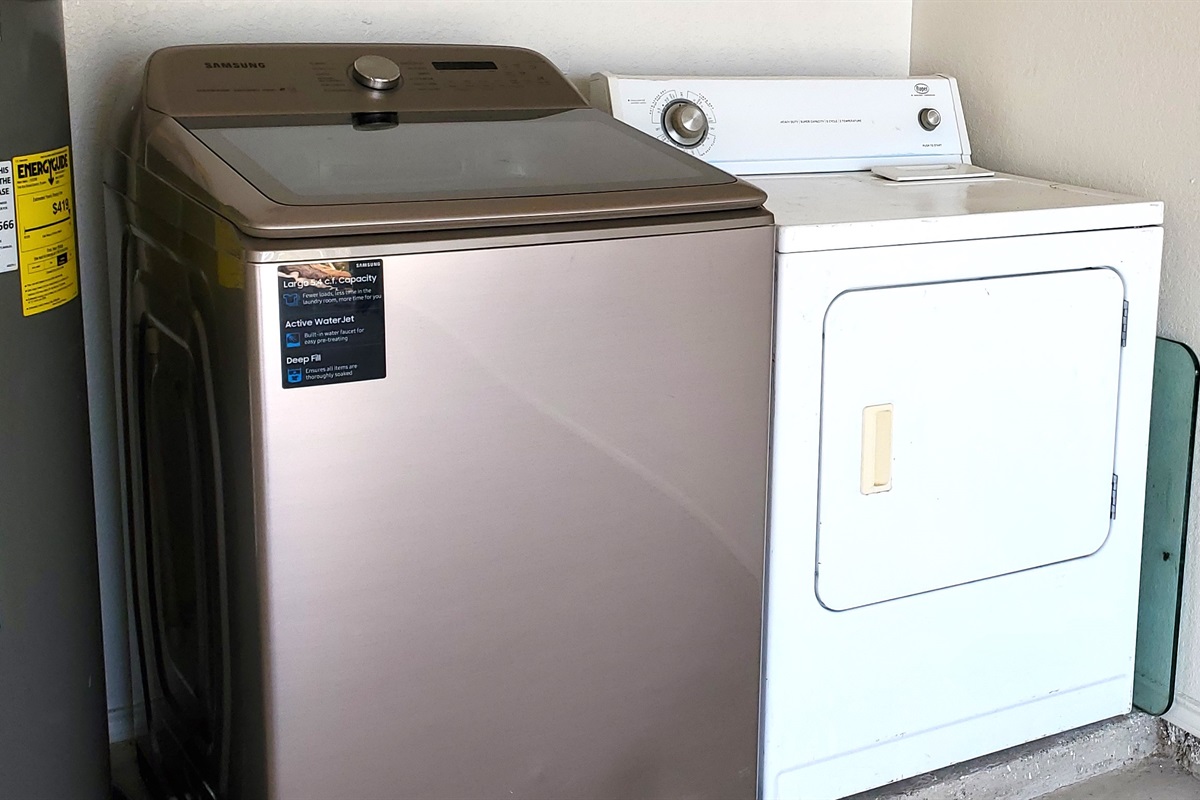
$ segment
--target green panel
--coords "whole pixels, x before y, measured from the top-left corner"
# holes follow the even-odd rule
[[[1192,458],[1200,367],[1192,350],[1181,343],[1159,338],[1156,347],[1150,429],[1133,704],[1150,714],[1164,714],[1173,700],[1177,641]]]

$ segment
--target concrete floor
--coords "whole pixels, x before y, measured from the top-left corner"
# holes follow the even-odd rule
[[[1130,768],[1106,774],[1044,796],[1041,800],[1200,800],[1200,780],[1188,774],[1172,761],[1156,758],[1144,761]]]
[[[1200,800],[1200,780],[1186,773],[1172,761],[1155,758],[1141,762],[1133,767],[1106,774],[1044,796],[1039,800]],[[129,742],[112,746],[114,781],[129,800],[151,800],[138,778],[133,746]],[[988,800],[982,797],[971,800]]]

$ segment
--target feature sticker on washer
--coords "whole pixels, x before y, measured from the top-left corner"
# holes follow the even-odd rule
[[[18,269],[18,257],[15,206],[13,187],[12,162],[0,160],[0,274]]]
[[[286,389],[386,378],[383,262],[379,259],[283,265],[278,268],[280,326],[281,382]]]
[[[78,296],[78,274],[76,261],[70,147],[63,147],[54,150],[13,158],[11,163],[14,176],[13,190],[16,210],[16,227],[23,314],[28,316],[57,308]]]

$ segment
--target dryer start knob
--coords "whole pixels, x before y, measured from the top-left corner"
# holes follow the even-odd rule
[[[939,111],[933,108],[924,108],[919,112],[918,121],[922,128],[928,131],[932,131],[940,125],[941,121],[941,115]]]
[[[375,55],[364,55],[355,60],[351,69],[351,73],[355,81],[361,85],[370,89],[381,91],[395,89],[401,83],[401,75],[399,66],[394,62],[386,57]]]
[[[693,102],[685,100],[678,100],[665,107],[663,114],[663,127],[668,136],[677,144],[683,147],[693,147],[701,143],[708,132],[708,120],[703,110]]]

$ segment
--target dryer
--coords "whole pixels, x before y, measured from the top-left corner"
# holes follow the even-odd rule
[[[1160,202],[988,171],[973,165],[957,83],[946,76],[886,79],[752,79],[640,78],[598,74],[591,83],[593,102],[659,139],[751,180],[766,191],[776,219],[777,309],[762,779],[763,798],[834,799],[1131,710],[1131,699],[1149,408],[1164,211]]]

